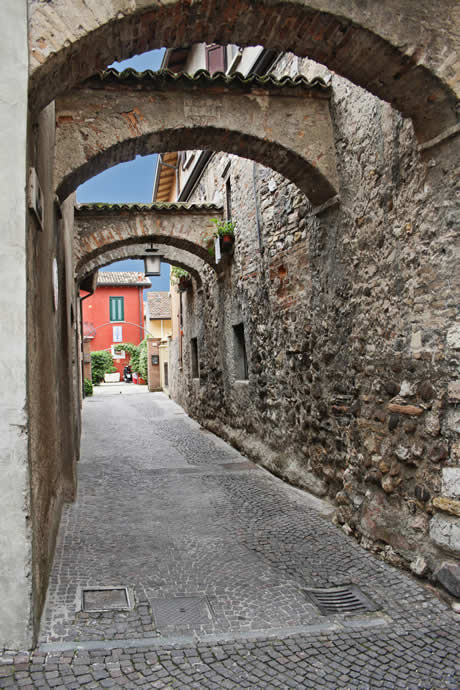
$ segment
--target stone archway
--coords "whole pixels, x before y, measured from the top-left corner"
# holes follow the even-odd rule
[[[174,263],[175,252],[180,252],[179,261],[185,257],[191,257],[186,263],[198,275],[198,266],[214,266],[213,261],[208,251],[208,245],[214,229],[211,217],[222,215],[222,208],[214,204],[162,204],[89,204],[77,206],[75,213],[74,255],[74,270],[76,276],[82,278],[106,263],[103,259],[108,252],[121,252],[117,260],[124,258],[126,247],[134,247],[133,255],[145,255],[145,250],[141,252],[139,245],[145,246],[146,242],[158,243],[170,250],[165,255]],[[198,260],[198,264],[193,262],[194,257]]]
[[[432,3],[402,6],[398,0],[382,3],[377,0],[370,0],[366,3],[347,3],[342,0],[239,0],[230,6],[217,0],[199,0],[193,3],[176,0],[160,3],[153,0],[120,0],[116,3],[109,0],[56,0],[45,3],[29,0],[29,23],[31,103],[34,109],[40,109],[55,97],[110,63],[153,48],[185,46],[197,42],[235,43],[243,46],[259,44],[280,51],[290,51],[320,62],[391,104],[412,119],[420,142],[432,139],[457,123],[455,108],[458,90],[455,71],[457,43],[454,18],[456,0],[447,0],[442,12]]]
[[[96,271],[112,263],[128,259],[143,259],[146,255],[147,251],[150,247],[150,244],[132,244],[118,247],[114,249],[108,249],[82,266],[80,272],[76,274],[76,279],[77,285],[83,281]],[[164,262],[182,269],[188,271],[196,282],[199,288],[202,284],[202,274],[208,264],[196,256],[187,251],[183,250],[157,242],[156,244],[159,248],[159,254]]]
[[[192,77],[184,75],[178,77],[168,72],[139,74],[131,70],[121,73],[110,70],[100,77],[96,77],[57,100],[57,120],[55,182],[58,195],[63,200],[84,181],[95,174],[119,162],[149,153],[193,149],[221,150],[255,160],[276,170],[295,183],[309,198],[316,207],[338,194],[334,138],[329,106],[330,89],[319,78],[311,82],[303,78],[278,80],[274,78],[211,77],[205,72]]]

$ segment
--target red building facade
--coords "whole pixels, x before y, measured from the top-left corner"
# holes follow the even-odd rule
[[[97,279],[97,287],[94,294],[84,300],[82,305],[83,315],[84,336],[91,340],[90,351],[113,350],[113,346],[120,343],[131,343],[137,346],[144,338],[144,314],[143,289],[151,287],[151,283],[142,273],[134,272],[99,272]],[[129,353],[124,356],[114,352],[114,366],[122,375],[124,366],[129,363]]]

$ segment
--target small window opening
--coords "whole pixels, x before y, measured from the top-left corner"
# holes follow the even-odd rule
[[[169,383],[168,374],[168,363],[165,362],[164,365],[164,386],[167,387],[168,387]]]
[[[191,346],[191,360],[192,374],[192,378],[199,378],[198,350],[197,338],[192,338],[190,342]]]
[[[238,380],[248,380],[248,366],[243,322],[234,326],[233,327],[233,337],[235,378]]]
[[[231,183],[230,179],[227,179],[225,188],[226,198],[226,219],[229,221],[233,220],[232,219],[232,208],[231,187]]]

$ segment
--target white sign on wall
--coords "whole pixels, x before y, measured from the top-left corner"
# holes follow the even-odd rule
[[[113,342],[116,343],[122,342],[122,326],[113,326]]]

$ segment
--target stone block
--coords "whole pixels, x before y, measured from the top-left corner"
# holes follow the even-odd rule
[[[456,402],[460,401],[460,380],[457,380],[450,382],[448,386],[448,397],[450,401]]]
[[[460,517],[460,501],[451,498],[443,497],[435,497],[433,500],[433,506],[437,509],[444,512]]]
[[[417,405],[407,404],[403,398],[397,397],[388,403],[388,408],[390,412],[407,415],[414,416],[418,416],[423,413],[423,409]]]
[[[460,408],[456,409],[452,409],[448,411],[447,418],[447,425],[449,429],[457,433],[460,433]]]
[[[428,569],[428,565],[423,557],[420,556],[410,563],[410,568],[413,573],[418,576],[423,577],[427,573]]]
[[[460,467],[447,467],[442,469],[442,490],[443,494],[451,498],[460,498]]]
[[[460,349],[460,323],[452,325],[447,334],[447,346],[456,349]]]
[[[425,424],[425,428],[428,434],[435,437],[439,435],[441,427],[439,415],[435,413],[430,413],[426,415]]]
[[[455,517],[438,514],[432,518],[430,525],[430,538],[436,545],[460,557],[460,520]]]
[[[436,581],[440,583],[448,592],[457,598],[460,598],[460,564],[452,561],[444,561],[436,570],[434,574]]]

